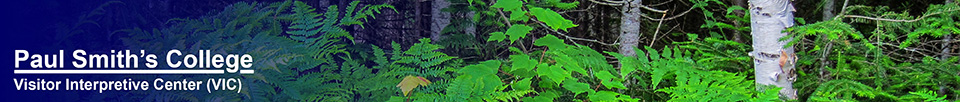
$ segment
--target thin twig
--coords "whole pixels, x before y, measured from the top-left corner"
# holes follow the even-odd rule
[[[820,51],[821,56],[819,59],[821,62],[821,67],[819,67],[819,73],[820,77],[818,78],[820,82],[824,82],[827,81],[827,74],[829,74],[829,72],[825,70],[829,63],[828,59],[827,59],[829,54],[832,49],[833,43],[832,41],[827,41],[826,45],[826,49]],[[839,63],[843,63],[845,62],[841,62]]]
[[[563,36],[567,39],[576,44],[578,44],[572,40],[576,40],[592,42],[599,43],[599,44],[609,46],[614,46],[618,44],[616,43],[606,43],[596,40],[592,39],[588,39],[575,37],[569,36],[561,32],[551,29],[549,30],[552,31],[559,35]],[[537,23],[546,28],[550,28],[542,22],[539,22]]]
[[[505,23],[509,26],[508,27],[512,26],[512,25],[509,20],[506,16],[502,11],[503,10],[499,10],[499,9],[497,10],[504,22]]]
[[[603,5],[616,6],[621,6],[622,4],[622,2],[617,3],[613,2],[602,2],[594,0],[587,0],[594,3]]]
[[[559,11],[558,14],[563,14],[571,12],[582,12],[587,11],[594,8],[595,6],[596,5],[592,5],[590,6],[586,7],[588,8],[577,10],[571,10],[563,11]]]
[[[649,44],[649,46],[653,46],[654,42],[655,41],[656,41],[657,34],[658,34],[663,21],[662,20],[660,21],[659,22],[656,29],[655,30],[654,36],[653,37]],[[661,19],[666,16],[666,13],[664,13],[661,18]]]
[[[839,15],[845,15],[847,11],[846,10],[848,6],[849,0],[845,0],[843,5],[842,6],[841,11]],[[839,16],[837,16],[833,19],[835,19],[839,18]]]
[[[881,21],[898,22],[915,22],[920,20],[926,17],[930,16],[931,15],[926,15],[922,16],[919,18],[910,20],[892,19],[881,18],[871,17],[864,16],[858,15],[844,15],[844,17],[857,18],[861,18],[865,19]],[[938,12],[935,14],[939,14],[944,12]],[[958,11],[956,10],[951,10],[954,11]]]
[[[842,17],[859,18],[874,20],[880,21],[899,22],[915,22],[930,16],[937,15],[947,12],[952,12],[960,10],[960,9],[950,9],[952,10],[948,10],[939,12],[935,12],[930,14],[924,15],[918,18],[910,20],[892,19],[882,18],[876,17],[872,17],[857,15],[845,15]],[[844,10],[846,9],[846,5],[847,3],[845,1],[843,9]],[[846,11],[845,11],[841,13],[841,15],[845,14]]]
[[[675,0],[667,0],[669,1],[664,1],[660,3],[656,4],[649,5],[652,6],[658,6],[666,4],[671,2]]]
[[[932,52],[934,51],[931,51],[923,49],[916,48],[904,47],[899,47],[899,45],[895,45],[890,43],[878,42],[880,43],[873,43],[871,44],[882,45],[891,46],[900,48],[902,48],[897,50],[909,51],[907,52],[912,52],[923,55],[924,56],[931,56],[925,53],[921,52],[920,51],[925,51]],[[921,50],[919,51],[917,50]]]
[[[542,64],[543,58],[545,55],[545,51],[549,49],[550,48],[545,48],[545,49],[541,51],[541,55],[538,61],[537,65],[538,65]],[[533,70],[536,70],[538,67],[539,66],[534,66]]]
[[[603,0],[604,2],[593,0],[588,0],[594,3],[600,4],[602,5],[617,6],[621,6],[627,2],[623,1],[617,1]],[[638,6],[644,9],[649,10],[655,12],[662,13],[666,13],[666,11],[665,10],[661,10],[655,9],[645,5],[642,4],[638,5]]]
[[[606,0],[602,0],[605,2],[615,3],[619,3],[622,4],[628,2],[626,1],[618,1]]]
[[[660,10],[649,7],[645,5],[640,4],[639,6],[642,8],[655,12],[661,13],[665,13],[668,11],[666,10]]]
[[[694,9],[694,7],[692,7],[687,10],[681,13],[680,14],[665,18],[657,19],[650,17],[646,15],[641,15],[641,16],[650,20],[656,21],[660,21],[669,20],[675,19],[688,13]]]

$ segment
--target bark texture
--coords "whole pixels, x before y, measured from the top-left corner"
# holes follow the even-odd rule
[[[788,35],[783,30],[794,25],[794,18],[793,13],[795,10],[789,0],[749,0],[751,16],[751,25],[754,51],[749,54],[754,57],[755,75],[755,80],[758,85],[774,85],[782,88],[780,92],[780,96],[787,99],[797,99],[796,91],[791,84],[795,81],[794,69],[795,56],[793,47],[784,47],[792,38],[780,42],[779,39]]]
[[[476,29],[477,25],[476,27],[477,22],[473,22],[473,23],[465,28],[465,33],[473,36],[477,36],[476,35],[477,30]],[[475,12],[474,11],[470,11],[466,13],[461,13],[465,19],[470,19],[474,18],[475,14]]]
[[[619,49],[619,53],[625,56],[636,56],[634,49],[639,43],[639,39],[640,29],[641,21],[640,23],[641,14],[639,6],[642,0],[629,0],[621,7],[623,8],[621,12],[622,13],[621,22],[621,32],[619,38],[619,42],[620,44]]]
[[[445,0],[433,0],[432,4],[431,17],[433,21],[430,26],[431,26],[430,31],[431,36],[430,37],[432,40],[437,41],[441,39],[442,30],[448,25],[450,24],[450,17],[451,19],[450,13],[446,12],[442,12],[441,9],[446,8],[450,5],[450,2],[449,2]]]
[[[830,20],[836,15],[833,13],[834,9],[835,1],[833,0],[824,0],[824,2],[822,14],[823,15],[822,20],[826,21],[829,20]]]

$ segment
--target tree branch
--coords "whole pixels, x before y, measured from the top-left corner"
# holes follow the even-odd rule
[[[659,21],[670,20],[675,19],[688,13],[694,9],[694,7],[692,7],[687,10],[681,13],[680,14],[665,18],[658,19],[650,17],[646,15],[640,15],[643,17],[649,19],[647,20]]]
[[[495,10],[501,15],[501,19],[502,18],[504,23],[508,25],[508,27],[511,27],[512,25],[509,20],[510,19],[506,17],[505,13],[503,13],[503,11],[499,9]]]
[[[660,3],[656,4],[649,5],[652,6],[658,6],[666,4],[671,2],[675,0],[667,0],[669,1],[664,1]]]
[[[842,17],[857,18],[861,18],[865,19],[881,21],[898,22],[915,22],[930,16],[937,15],[947,12],[952,12],[960,10],[960,9],[950,9],[952,10],[948,10],[939,12],[935,12],[930,14],[924,15],[918,18],[910,20],[892,19],[883,18],[873,17],[864,16],[858,15],[845,15]],[[846,8],[845,6],[844,9]],[[846,3],[845,4],[846,6]]]
[[[657,34],[659,33],[660,28],[663,21],[662,20],[660,21],[659,22],[656,29],[655,30],[654,36],[653,37],[651,41],[650,42],[649,46],[653,46],[654,42],[655,41],[656,41]],[[666,16],[666,13],[664,13],[661,18],[661,19]]]
[[[594,0],[588,0],[588,1],[598,4],[612,6],[620,6],[624,3],[622,1],[620,2],[610,2],[607,0],[603,0],[608,2],[602,2]]]
[[[587,0],[592,2],[603,5],[616,6],[621,6],[626,2],[624,1],[619,1],[603,0],[603,2],[594,0]],[[665,13],[668,11],[664,10],[661,10],[652,8],[648,6],[641,4],[636,6],[639,6],[641,8],[655,12],[661,13]]]
[[[563,11],[559,11],[558,14],[563,14],[573,12],[582,12],[587,11],[595,7],[595,5],[591,5],[591,6],[586,7],[588,8],[577,10],[571,10]]]
[[[649,10],[655,12],[661,13],[665,13],[668,11],[666,10],[660,10],[649,7],[645,5],[641,5],[643,4],[639,5],[638,6],[647,10]]]
[[[592,42],[599,43],[599,44],[609,46],[614,46],[619,44],[617,43],[606,43],[596,40],[592,39],[588,39],[575,37],[569,36],[561,32],[551,29],[549,30],[552,31],[559,35],[563,36],[567,39],[576,44],[578,44],[572,40],[576,40]],[[542,26],[546,28],[550,28],[542,22],[540,22],[538,21],[537,23]]]

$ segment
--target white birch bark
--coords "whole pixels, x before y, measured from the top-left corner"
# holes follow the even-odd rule
[[[794,52],[793,46],[784,48],[784,47],[792,38],[785,41],[779,41],[779,39],[788,35],[783,30],[794,25],[794,21],[793,12],[795,12],[794,8],[789,0],[749,0],[751,21],[751,25],[754,51],[749,54],[755,58],[754,63],[756,79],[755,80],[758,85],[774,85],[782,88],[780,92],[780,97],[788,99],[797,99],[796,91],[793,87],[792,84],[795,77],[793,64],[796,57],[792,57]]]

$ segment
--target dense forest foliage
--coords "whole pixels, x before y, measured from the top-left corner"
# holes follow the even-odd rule
[[[744,0],[433,0],[382,0],[304,1],[289,0],[265,2],[237,2],[205,12],[201,15],[150,21],[157,26],[141,26],[112,30],[107,37],[121,40],[111,41],[132,49],[156,49],[150,51],[211,49],[215,52],[248,53],[257,58],[255,74],[233,76],[242,78],[246,86],[239,94],[229,92],[199,93],[184,92],[174,93],[136,92],[87,100],[102,101],[122,97],[134,98],[117,100],[178,101],[328,101],[391,102],[566,101],[722,101],[958,101],[960,97],[960,40],[955,34],[960,34],[960,5],[955,1],[789,0],[792,27],[786,28],[787,36],[779,39],[795,50],[795,54],[778,54],[781,66],[796,66],[773,76],[785,75],[791,83],[796,96],[787,96],[780,93],[782,87],[756,83],[757,79],[771,76],[757,76],[754,63],[767,60],[755,59],[754,49],[751,34],[751,2]],[[86,32],[77,28],[88,24],[111,23],[118,19],[97,19],[122,14],[106,13],[119,6],[132,4],[114,1],[105,3],[94,10],[82,15],[71,28],[57,30],[58,36],[69,37]],[[187,75],[157,75],[140,77],[210,77]],[[126,14],[136,18],[146,18],[135,14]],[[634,38],[624,38],[631,31]]]

